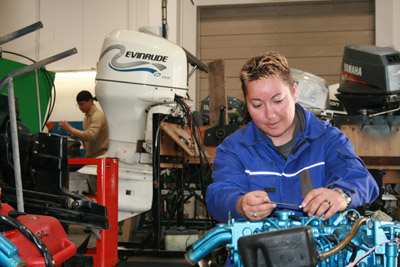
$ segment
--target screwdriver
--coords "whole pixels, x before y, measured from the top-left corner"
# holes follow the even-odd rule
[[[301,206],[303,205],[299,205],[287,203],[275,202],[271,201],[267,201],[266,203],[271,204],[273,204],[285,206],[291,206],[296,207],[300,209],[304,208]]]

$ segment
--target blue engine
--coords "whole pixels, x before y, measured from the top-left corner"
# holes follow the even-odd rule
[[[249,266],[253,267],[262,266],[319,266],[324,267],[357,266],[361,267],[368,266],[375,266],[396,267],[398,262],[400,226],[399,222],[391,221],[390,217],[379,211],[363,217],[355,210],[350,210],[334,216],[326,221],[316,217],[296,217],[293,212],[275,212],[273,217],[257,222],[253,222],[242,220],[230,220],[228,224],[219,224],[200,239],[195,242],[185,256],[187,261],[193,265],[209,254],[216,248],[225,244],[229,250],[230,259],[236,267]]]

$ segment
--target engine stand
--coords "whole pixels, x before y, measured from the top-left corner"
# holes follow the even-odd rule
[[[89,158],[70,158],[68,161],[69,165],[97,165],[97,194],[94,196],[89,196],[89,198],[94,199],[100,204],[107,207],[107,212],[109,225],[109,229],[101,229],[100,234],[101,238],[96,240],[96,248],[88,248],[85,253],[85,255],[93,257],[94,267],[111,267],[116,265],[118,261],[118,159],[112,158],[97,158],[93,159]]]

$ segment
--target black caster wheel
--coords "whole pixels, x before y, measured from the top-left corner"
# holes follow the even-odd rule
[[[118,255],[119,262],[120,261],[124,261],[122,262],[127,261],[128,257],[124,255]]]

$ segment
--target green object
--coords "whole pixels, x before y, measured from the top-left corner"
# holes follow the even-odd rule
[[[19,117],[24,124],[28,127],[33,134],[42,131],[39,127],[39,118],[36,83],[35,71],[30,72],[13,78],[14,95],[18,101]],[[43,127],[47,109],[51,96],[51,90],[54,85],[50,85],[55,77],[55,72],[49,72],[49,78],[46,77],[45,73],[41,69],[37,69],[40,100],[41,123]],[[0,58],[0,80],[10,73],[27,65],[17,62],[2,58]],[[7,86],[0,89],[0,94],[7,94]]]

